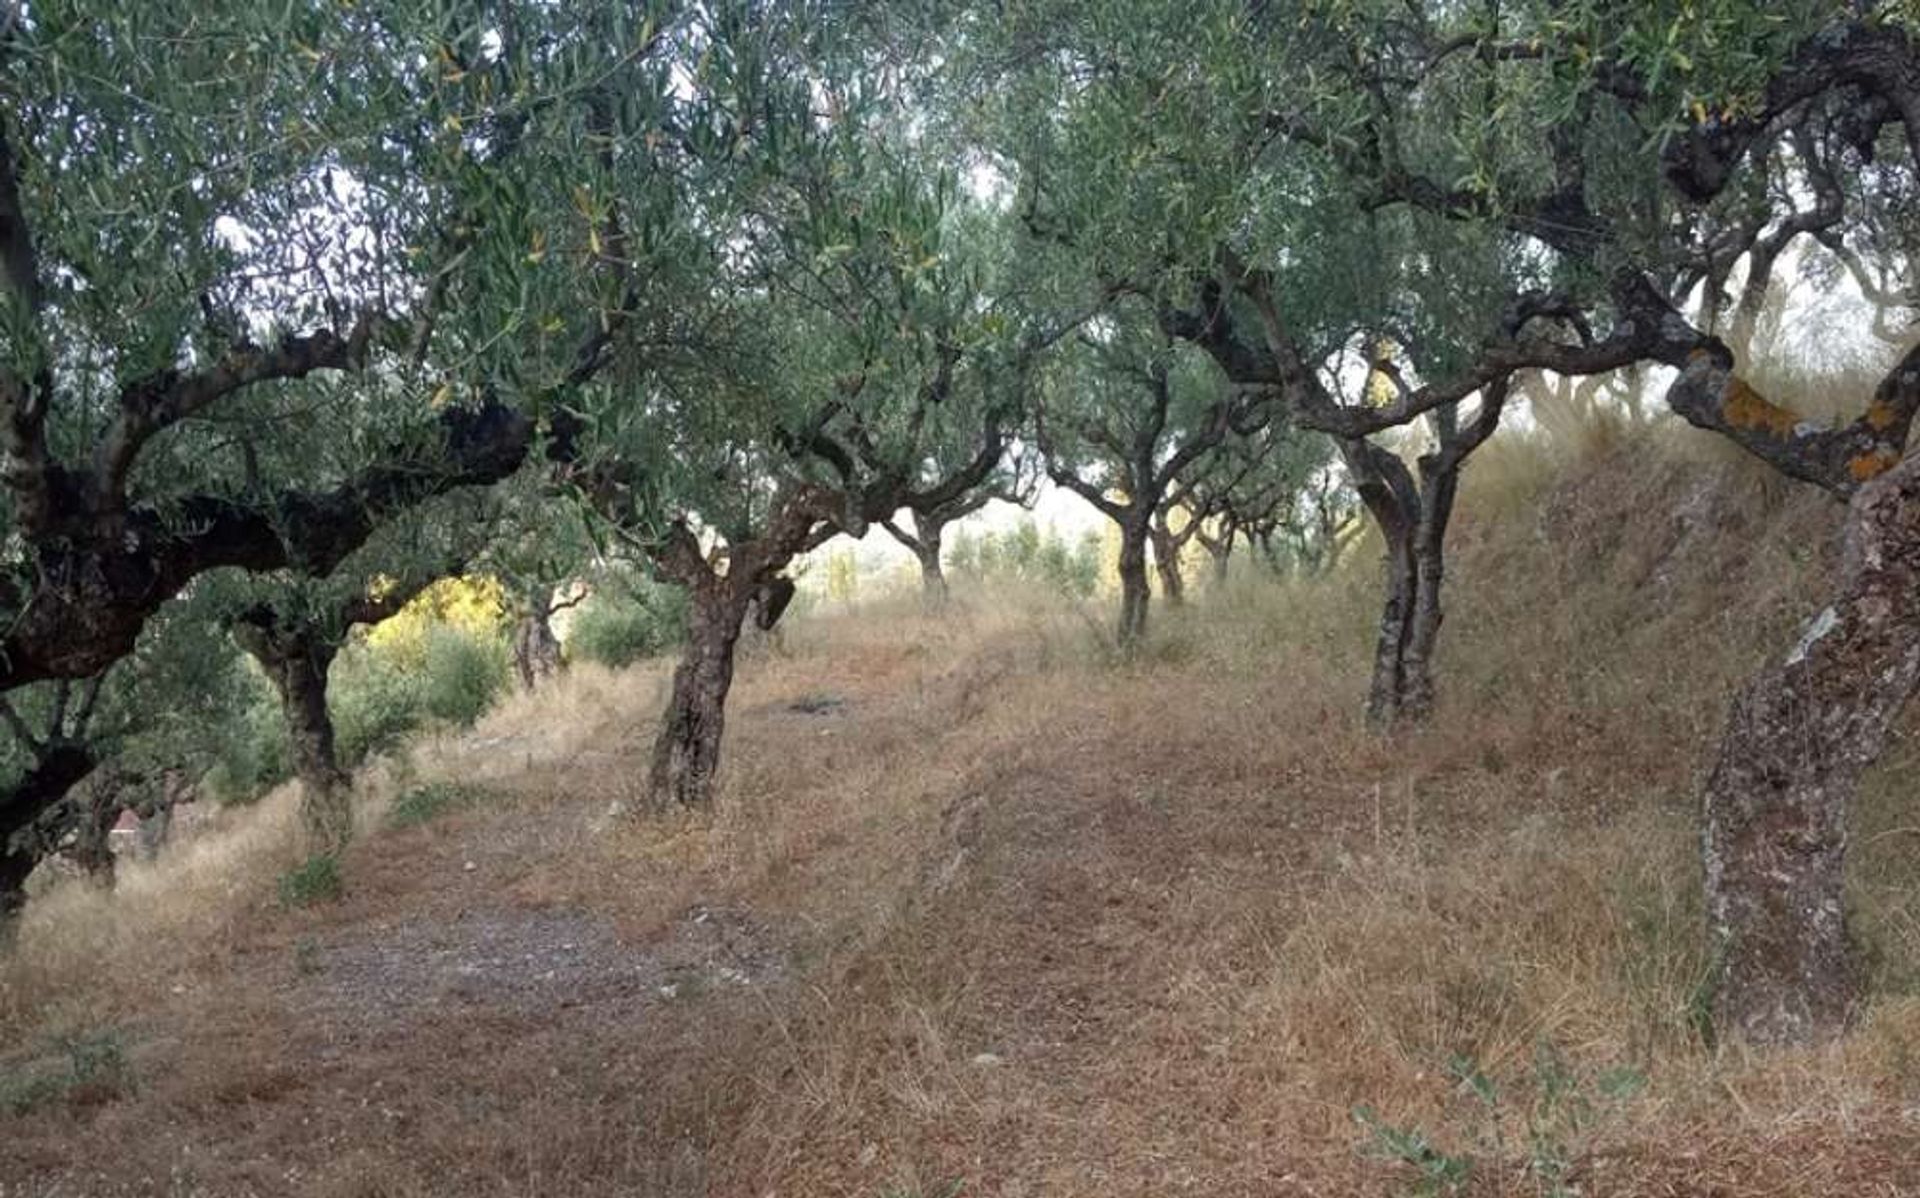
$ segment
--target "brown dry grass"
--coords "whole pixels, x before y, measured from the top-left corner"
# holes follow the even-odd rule
[[[1159,621],[1149,652],[1117,663],[1100,638],[1107,614],[1008,596],[932,620],[904,608],[799,623],[742,668],[721,806],[711,815],[648,823],[607,817],[637,784],[664,670],[588,671],[498,711],[471,735],[420,748],[409,773],[482,784],[493,796],[415,830],[379,830],[378,811],[409,770],[368,782],[369,830],[347,860],[347,898],[311,911],[278,908],[272,880],[290,859],[287,799],[240,813],[108,896],[64,888],[37,906],[0,984],[0,1071],[31,1068],[53,1033],[115,1028],[138,1082],[0,1117],[1,1194],[938,1195],[1375,1194],[1401,1192],[1415,1173],[1371,1152],[1356,1106],[1479,1160],[1474,1193],[1537,1194],[1526,1125],[1565,1076],[1585,1111],[1542,1120],[1583,1195],[1920,1193],[1920,841],[1901,805],[1913,748],[1899,744],[1862,805],[1855,897],[1875,990],[1859,1031],[1831,1048],[1759,1059],[1703,1046],[1692,1021],[1702,963],[1691,823],[1695,782],[1732,684],[1789,636],[1821,584],[1834,514],[1714,454],[1648,455],[1647,433],[1611,431],[1557,482],[1537,449],[1494,447],[1462,509],[1439,720],[1422,734],[1385,743],[1355,720],[1373,603],[1366,563],[1318,584],[1242,584]],[[1491,1110],[1449,1071],[1468,1059],[1498,1090]]]

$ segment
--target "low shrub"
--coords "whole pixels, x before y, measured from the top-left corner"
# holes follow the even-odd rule
[[[430,631],[426,638],[424,669],[420,679],[420,702],[425,715],[436,721],[460,727],[469,727],[485,713],[510,682],[511,659],[507,643],[499,636],[472,633],[444,625]]]
[[[344,889],[338,858],[330,853],[315,854],[280,878],[278,888],[280,900],[285,907],[304,907],[340,898]]]
[[[487,792],[480,788],[445,781],[422,784],[406,790],[394,802],[388,813],[388,823],[395,828],[415,827],[429,822],[450,810],[479,802],[487,797]]]
[[[133,1069],[117,1032],[106,1030],[54,1037],[49,1046],[56,1063],[36,1068],[32,1062],[0,1075],[0,1112],[19,1116],[54,1102],[91,1103],[129,1093],[136,1087]]]
[[[618,668],[674,648],[684,639],[686,624],[686,600],[679,588],[639,582],[603,589],[584,603],[568,629],[565,648],[575,657]]]

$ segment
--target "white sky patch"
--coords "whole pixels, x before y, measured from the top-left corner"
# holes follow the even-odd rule
[[[223,246],[237,253],[248,254],[255,252],[260,246],[260,234],[232,216],[222,215],[215,218],[213,225],[213,233]]]
[[[1000,211],[1010,210],[1014,200],[1014,182],[996,164],[984,159],[977,159],[967,165],[961,177],[962,185],[969,196]]]

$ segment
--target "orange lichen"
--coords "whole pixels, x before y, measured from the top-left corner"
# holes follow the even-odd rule
[[[1876,431],[1884,431],[1894,424],[1897,415],[1890,406],[1877,399],[1870,403],[1863,417],[1866,424]]]
[[[1722,412],[1728,424],[1735,428],[1763,430],[1781,439],[1790,436],[1801,420],[1792,411],[1767,400],[1741,379],[1730,376],[1722,395]]]
[[[1849,459],[1847,464],[1848,472],[1856,482],[1864,482],[1875,477],[1889,469],[1900,461],[1900,454],[1891,448],[1883,446],[1869,452],[1857,455]]]

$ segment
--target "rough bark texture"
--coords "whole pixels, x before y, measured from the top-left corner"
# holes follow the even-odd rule
[[[268,503],[244,505],[212,496],[187,499],[165,513],[139,507],[101,518],[66,493],[80,482],[53,466],[51,525],[31,538],[34,582],[28,590],[0,583],[0,613],[6,613],[7,632],[0,639],[0,692],[48,678],[76,678],[94,674],[130,652],[147,618],[198,574],[229,565],[259,572],[288,567],[315,576],[326,575],[391,515],[456,487],[496,482],[520,467],[533,438],[531,421],[499,406],[474,410],[448,409],[441,419],[442,444],[426,451],[414,446],[396,447],[388,463],[368,470],[328,492],[285,492]]]
[[[1121,609],[1118,627],[1118,639],[1123,648],[1137,645],[1145,635],[1150,599],[1147,555],[1148,525],[1143,512],[1136,508],[1136,518],[1122,523],[1118,567],[1121,586]]]
[[[116,879],[116,859],[111,844],[111,833],[127,803],[127,791],[138,784],[138,780],[110,767],[99,771],[89,778],[81,796],[76,796],[70,859],[83,870],[93,884],[103,889],[113,889]]]
[[[1858,996],[1844,910],[1844,871],[1850,808],[1863,774],[1879,758],[1891,726],[1920,682],[1920,458],[1913,458],[1856,493],[1849,507],[1841,582],[1836,600],[1812,621],[1801,641],[1783,660],[1764,669],[1737,697],[1705,793],[1703,846],[1709,926],[1716,970],[1714,1020],[1721,1032],[1761,1045],[1806,1043],[1841,1030]]]
[[[857,516],[863,529],[875,511],[890,511],[897,501],[894,492],[875,492],[851,508],[846,495],[814,486],[798,486],[781,498],[758,537],[745,538],[709,555],[684,520],[672,522],[665,537],[649,552],[663,575],[686,589],[690,600],[687,645],[675,672],[668,704],[655,744],[649,774],[649,804],[656,809],[710,804],[721,755],[725,702],[732,683],[737,647],[748,611],[753,611],[755,626],[771,632],[797,592],[794,582],[780,574],[797,554],[824,543]]]
[[[525,611],[517,622],[513,639],[513,652],[515,669],[523,690],[530,692],[541,682],[558,673],[562,666],[562,647],[552,625],[554,606],[554,588],[549,585],[537,585],[529,589]]]
[[[5,924],[25,903],[25,884],[41,858],[40,845],[25,842],[39,816],[67,798],[99,765],[93,749],[85,744],[58,744],[46,747],[34,766],[0,801],[0,924]]]
[[[950,597],[950,588],[943,569],[941,529],[922,529],[921,538],[922,544],[915,554],[921,573],[923,599],[928,607],[935,610],[945,607]]]
[[[1458,462],[1449,467],[1432,454],[1420,461],[1423,482],[1419,517],[1414,529],[1412,546],[1414,587],[1401,675],[1400,710],[1401,717],[1422,720],[1431,712],[1435,696],[1432,662],[1444,613],[1441,602],[1445,572],[1445,536],[1451,518],[1459,480]]]
[[[1460,472],[1467,458],[1496,429],[1509,391],[1506,382],[1489,385],[1471,422],[1462,427],[1455,407],[1438,409],[1427,415],[1436,445],[1418,460],[1418,479],[1398,456],[1361,438],[1341,441],[1341,452],[1363,502],[1381,532],[1386,547],[1385,594],[1366,711],[1370,722],[1382,728],[1401,720],[1421,721],[1430,714],[1435,696],[1433,661],[1444,613],[1441,602],[1445,572],[1445,538],[1455,504]]]
[[[327,678],[337,648],[331,640],[301,629],[242,623],[235,625],[235,638],[260,664],[273,683],[281,700],[290,760],[302,791],[301,814],[311,847],[315,853],[337,853],[350,841],[353,829],[350,780],[337,758],[334,731],[327,702]]]
[[[912,526],[911,531],[890,518],[881,525],[915,556],[921,574],[923,603],[928,610],[936,611],[944,608],[950,597],[950,590],[942,563],[944,530],[947,525],[984,506],[987,495],[971,494],[935,510],[911,512]]]
[[[1415,532],[1419,522],[1419,498],[1411,473],[1396,455],[1362,440],[1341,442],[1342,453],[1362,500],[1381,533],[1385,548],[1383,600],[1365,709],[1369,722],[1377,727],[1389,727],[1399,715],[1403,691],[1406,652],[1410,636],[1418,579],[1414,551]]]
[[[1159,578],[1164,599],[1170,607],[1183,606],[1185,601],[1184,582],[1179,563],[1181,542],[1161,520],[1155,523],[1150,534],[1155,570]]]
[[[734,677],[735,652],[753,592],[722,577],[694,591],[690,607],[687,644],[674,673],[668,707],[654,746],[650,775],[651,802],[658,809],[676,806],[704,806],[711,801],[713,783],[720,761],[727,697]]]
[[[1236,513],[1226,509],[1217,516],[1217,529],[1211,532],[1199,520],[1195,520],[1195,536],[1208,555],[1212,568],[1212,581],[1215,586],[1223,585],[1229,578],[1232,555],[1241,531],[1240,521]]]

